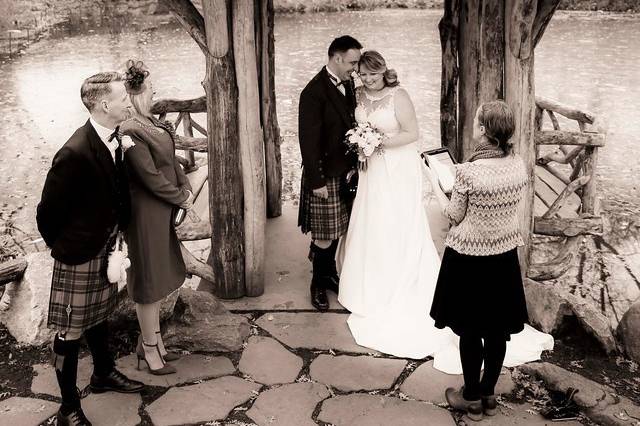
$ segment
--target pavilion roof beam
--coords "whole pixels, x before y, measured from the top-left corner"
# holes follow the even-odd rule
[[[538,0],[538,2],[535,19],[534,18],[532,33],[533,31],[533,46],[535,48],[542,37],[546,28],[555,12],[561,0]]]
[[[160,0],[162,4],[168,8],[192,37],[206,56],[210,52],[207,46],[204,17],[198,10],[190,0]]]

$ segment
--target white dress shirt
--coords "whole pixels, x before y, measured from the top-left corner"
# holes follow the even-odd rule
[[[118,143],[115,138],[111,141],[109,141],[109,138],[115,129],[109,129],[99,124],[90,116],[90,122],[96,131],[96,132],[102,141],[108,149],[114,162],[115,162],[115,152],[118,147]]]
[[[339,82],[341,82],[341,79],[332,72],[328,66],[327,65],[326,69],[330,76],[331,76],[335,79],[331,79],[331,80],[341,93],[346,96],[346,90],[344,84],[338,85]]]

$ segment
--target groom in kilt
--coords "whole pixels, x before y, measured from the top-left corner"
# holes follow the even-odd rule
[[[336,268],[335,256],[339,238],[346,233],[349,221],[351,202],[346,185],[347,173],[355,168],[357,160],[354,154],[348,153],[344,141],[346,132],[353,127],[355,121],[354,114],[356,104],[354,87],[351,77],[352,72],[356,70],[362,45],[352,37],[346,35],[333,40],[329,47],[327,64],[307,85],[301,93],[299,107],[299,141],[303,166],[298,223],[304,233],[312,232],[309,257],[313,265],[313,276],[310,289],[312,306],[321,311],[328,311],[329,305],[326,290],[338,292],[339,279]]]
[[[130,101],[120,74],[115,72],[100,73],[86,79],[81,86],[81,99],[92,117],[78,129],[56,154],[46,178],[36,217],[39,231],[51,251],[54,261],[48,317],[48,326],[58,331],[53,341],[53,361],[62,398],[62,404],[56,416],[58,425],[92,425],[81,409],[79,392],[76,386],[79,345],[79,339],[84,335],[92,355],[94,368],[90,383],[92,393],[111,391],[130,393],[140,391],[144,384],[129,379],[115,368],[114,356],[109,350],[107,342],[109,336],[106,321],[116,306],[117,283],[109,283],[106,272],[109,254],[114,245],[118,230],[124,230],[129,219],[129,193],[126,175],[122,162],[122,149],[117,126],[129,116]]]

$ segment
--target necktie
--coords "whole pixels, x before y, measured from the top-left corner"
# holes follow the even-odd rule
[[[115,138],[118,143],[118,146],[115,151],[116,184],[117,197],[118,201],[118,223],[119,229],[124,229],[125,219],[125,214],[124,195],[126,191],[124,186],[125,180],[123,160],[123,153],[121,136],[119,132],[119,127],[118,125],[109,138],[109,143]]]

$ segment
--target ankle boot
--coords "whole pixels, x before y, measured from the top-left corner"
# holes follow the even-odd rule
[[[309,256],[312,261],[313,267],[313,275],[310,288],[311,298],[311,302],[314,307],[320,311],[325,311],[329,309],[329,302],[326,293],[325,278],[327,268],[324,253],[327,250],[321,249],[311,242],[310,254]]]
[[[337,271],[337,267],[335,258],[338,245],[338,240],[333,240],[330,247],[327,250],[327,260],[326,258],[327,266],[327,275],[326,286],[327,290],[333,291],[337,296],[339,288],[339,276]]]
[[[62,399],[61,412],[67,415],[80,408],[80,396],[77,387],[77,373],[79,344],[79,340],[63,340],[57,333],[53,340],[52,349],[52,361],[55,371]]]

